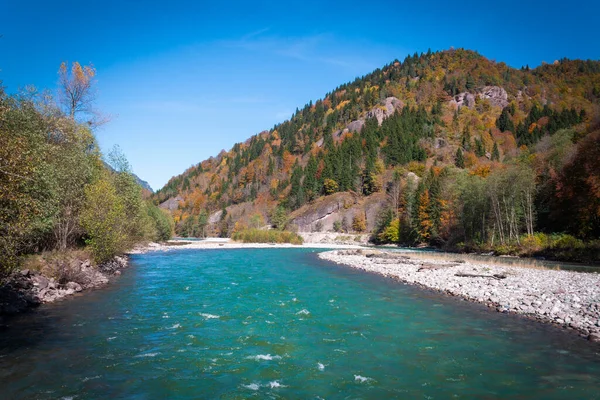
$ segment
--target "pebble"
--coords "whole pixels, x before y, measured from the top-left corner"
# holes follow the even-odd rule
[[[390,264],[388,255],[383,263],[378,262],[385,257],[378,258],[378,251],[368,250],[336,250],[318,254],[321,258],[355,268],[391,276],[406,283],[421,285],[472,301],[484,303],[502,313],[511,312],[530,316],[542,321],[557,324],[577,330],[591,341],[600,342],[600,274],[510,266],[477,264],[469,262],[455,263],[436,258],[426,260],[428,264],[441,266],[420,271],[423,260],[417,257],[413,259],[399,258]],[[456,273],[482,275],[487,277],[457,277]],[[495,280],[491,275],[505,275],[506,279]]]

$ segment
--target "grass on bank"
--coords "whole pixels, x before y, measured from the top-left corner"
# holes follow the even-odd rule
[[[96,264],[89,249],[69,249],[61,251],[47,251],[40,253],[26,256],[23,260],[22,265],[23,270],[27,269],[31,271],[39,273],[49,278],[53,278],[59,283],[75,282],[83,285],[88,283],[88,278],[81,268],[81,264],[88,261],[90,267],[96,267]]]
[[[296,233],[288,231],[270,230],[265,230],[250,228],[233,233],[231,237],[232,240],[246,243],[288,243],[296,245],[300,245],[303,244],[303,240],[301,236]]]

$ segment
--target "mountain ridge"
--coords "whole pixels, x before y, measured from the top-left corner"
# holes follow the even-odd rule
[[[287,120],[205,160],[174,177],[153,196],[159,204],[179,196],[178,208],[171,208],[179,230],[186,230],[194,224],[206,224],[210,215],[221,212],[220,223],[212,223],[212,234],[227,235],[237,224],[246,226],[252,213],[272,222],[275,210],[280,206],[290,213],[336,192],[356,193],[363,199],[374,193],[389,193],[395,169],[404,169],[401,181],[405,183],[409,172],[429,186],[436,178],[427,176],[428,171],[438,175],[442,169],[456,168],[483,177],[505,165],[513,165],[526,151],[537,156],[539,144],[559,131],[571,128],[574,145],[592,131],[597,118],[600,93],[600,65],[599,61],[563,60],[533,68],[516,69],[491,61],[471,50],[458,49],[409,55],[403,62],[397,60],[360,78],[337,87],[315,103],[311,101]],[[357,218],[357,213],[350,215],[337,215],[336,218]],[[372,211],[367,226],[374,227]],[[458,157],[468,165],[458,166]],[[440,237],[438,225],[434,236]],[[351,209],[349,203],[340,208]],[[302,224],[305,229],[316,229]]]

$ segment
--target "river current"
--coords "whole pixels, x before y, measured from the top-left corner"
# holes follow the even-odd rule
[[[600,348],[572,334],[515,316],[493,313],[483,307],[317,259],[317,249],[180,250],[132,256],[131,267],[108,287],[43,307],[8,321],[8,326],[0,331],[0,399],[93,399],[116,398],[139,399],[243,399],[247,398],[326,399],[450,399],[600,399],[597,383],[600,373]]]

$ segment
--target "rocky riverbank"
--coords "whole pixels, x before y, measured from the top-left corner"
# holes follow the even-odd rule
[[[119,276],[122,269],[128,266],[128,258],[116,256],[111,260],[96,267],[88,260],[75,260],[65,261],[60,270],[55,271],[58,277],[51,277],[37,271],[26,269],[13,273],[0,288],[0,318],[4,315],[14,315],[45,303],[53,302],[71,295],[107,284],[112,276]]]
[[[461,259],[459,255],[453,260],[428,259],[396,253],[373,250],[336,250],[319,254],[320,258],[340,264],[394,278],[406,283],[418,285],[484,304],[501,312],[515,313],[577,331],[591,341],[600,342],[600,274],[498,265],[475,264]]]

